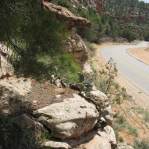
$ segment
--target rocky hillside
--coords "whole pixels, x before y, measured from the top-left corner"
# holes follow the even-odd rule
[[[2,24],[0,37],[1,42],[0,51],[1,70],[0,87],[0,149],[33,149],[58,148],[63,149],[76,148],[97,149],[95,148],[110,149],[116,147],[117,143],[114,131],[112,127],[113,114],[109,98],[103,93],[96,89],[92,84],[85,82],[82,72],[83,66],[88,58],[88,49],[85,43],[81,37],[75,30],[80,27],[86,27],[90,26],[90,22],[88,19],[78,16],[65,7],[46,1],[37,2],[33,1],[29,3],[27,1],[21,2],[17,0],[13,2],[7,1],[0,2],[2,6],[0,12]],[[10,14],[3,13],[8,9]],[[7,30],[2,30],[7,26]]]
[[[52,85],[48,81],[41,84],[38,83],[34,80],[25,79],[21,78],[17,79],[13,78],[14,79],[10,78],[8,83],[8,80],[4,80],[0,82],[1,99],[0,103],[1,111],[1,122],[0,126],[1,132],[1,148],[3,149],[9,148],[13,149],[16,148],[21,149],[26,147],[30,149],[41,148],[58,148],[63,149],[74,148],[99,149],[97,148],[106,149],[111,149],[111,146],[116,146],[116,140],[114,131],[112,127],[112,112],[109,100],[106,95],[96,89],[91,90],[90,95],[90,99],[89,96],[86,100],[85,94],[80,96],[78,91],[73,90],[68,88],[64,88]],[[5,128],[10,134],[8,135],[3,128]],[[34,98],[36,93],[38,98]],[[15,141],[19,138],[19,142]],[[26,88],[30,89],[27,92]],[[51,92],[46,92],[50,89]]]
[[[116,136],[113,127],[113,119],[116,114],[112,109],[112,103],[119,102],[126,96],[126,92],[124,88],[120,88],[114,81],[117,71],[116,67],[110,63],[106,65],[104,70],[100,72],[100,78],[96,76],[87,61],[90,57],[91,49],[86,43],[84,38],[88,41],[99,41],[99,37],[111,35],[112,25],[109,17],[100,15],[102,8],[102,1],[92,0],[73,0],[69,1],[65,0],[44,0],[40,1],[30,0],[26,0],[22,1],[18,0],[11,1],[7,0],[0,0],[0,69],[1,67],[0,76],[0,149],[44,149],[48,148],[71,149],[127,149],[132,147],[124,143],[117,142]],[[111,90],[117,91],[117,94],[111,96]],[[101,80],[101,84],[96,85],[99,80]],[[99,89],[99,88],[103,89],[102,93]],[[109,85],[113,82],[112,86]]]

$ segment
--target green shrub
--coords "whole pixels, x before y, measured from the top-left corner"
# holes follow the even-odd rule
[[[14,62],[15,70],[18,75],[24,75],[38,78],[43,79],[47,78],[53,73],[58,73],[57,75],[64,77],[68,80],[73,81],[77,81],[78,77],[77,73],[81,71],[80,66],[77,64],[72,56],[64,52],[64,44],[66,40],[69,35],[69,32],[66,25],[63,21],[59,21],[55,15],[50,13],[51,12],[46,11],[41,7],[40,3],[36,2],[33,0],[28,1],[28,0],[21,1],[15,0],[13,4],[9,0],[6,6],[6,0],[3,5],[11,11],[13,11],[11,15],[6,14],[6,18],[9,23],[8,29],[8,34],[5,42],[8,43],[11,48],[15,51],[16,55],[16,59],[12,56],[12,61]],[[69,1],[65,0],[66,1],[57,1],[58,3],[65,4],[69,4]],[[13,10],[10,9],[9,5],[12,5]],[[0,11],[0,13],[4,11]]]
[[[134,149],[149,149],[149,142],[145,141],[140,141],[136,140],[134,144]]]
[[[69,8],[73,7],[72,6],[70,1],[68,0],[56,0],[52,1],[55,2],[59,5]]]
[[[94,68],[93,66],[94,73],[93,75],[93,79],[97,88],[103,92],[110,98],[112,103],[114,104],[117,103],[115,104],[120,104],[124,101],[123,100],[129,99],[130,97],[127,93],[125,88],[121,87],[115,80],[115,76],[116,77],[118,72],[116,66],[116,65],[113,61],[113,59],[110,59],[106,65],[99,71],[97,72]]]
[[[118,132],[123,129],[125,129],[129,132],[128,133],[136,137],[137,135],[138,137],[138,133],[136,128],[132,127],[122,115],[118,115],[115,119],[114,126],[115,131]],[[118,135],[117,134],[117,138],[119,138],[120,139]]]
[[[12,116],[7,117],[0,115],[0,147],[3,149],[37,149],[39,146],[38,141],[37,143],[36,137],[33,132],[33,130],[28,128],[24,129],[22,129],[17,125],[15,123],[15,118],[11,117]]]
[[[145,122],[149,123],[149,111],[145,109],[139,107],[139,108],[134,109],[137,110],[135,111],[142,115],[143,118]]]
[[[73,56],[67,53],[62,52],[62,53],[57,54],[52,56],[52,58],[50,55],[44,54],[43,53],[39,55],[38,53],[37,58],[38,63],[39,63],[43,66],[45,67],[43,68],[47,68],[45,74],[46,75],[50,76],[51,74],[55,74],[63,79],[64,79],[68,81],[69,79],[69,82],[77,82],[79,81],[79,77],[78,73],[82,71],[81,70],[80,66],[75,60]]]

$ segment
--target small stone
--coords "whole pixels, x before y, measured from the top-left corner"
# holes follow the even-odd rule
[[[134,148],[126,143],[120,143],[117,145],[117,149],[134,149]]]
[[[56,80],[55,81],[55,85],[60,88],[62,87],[61,81],[62,80],[58,79]]]
[[[61,95],[56,95],[56,98],[61,98]]]
[[[72,147],[70,145],[64,142],[51,141],[47,141],[43,143],[42,146],[47,148],[48,146],[48,148],[57,149],[69,149]]]

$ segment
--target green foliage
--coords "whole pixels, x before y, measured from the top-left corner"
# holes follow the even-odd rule
[[[38,62],[43,65],[47,68],[49,69],[46,69],[50,71],[45,72],[49,75],[52,74],[56,74],[56,76],[58,76],[68,81],[69,79],[69,82],[77,82],[79,80],[79,76],[78,73],[82,71],[81,70],[80,65],[76,63],[72,55],[68,54],[61,52],[63,53],[61,53],[54,55],[51,57],[50,56],[46,54],[38,55],[37,58]]]
[[[41,3],[39,1],[29,0],[22,0],[24,1],[16,0],[11,1],[9,0],[5,0],[0,1],[1,5],[0,6],[0,10],[1,22],[2,22],[0,30],[0,40],[8,44],[15,52],[17,59],[12,58],[17,73],[38,78],[43,79],[50,77],[50,74],[54,73],[58,73],[59,76],[65,77],[69,80],[72,81],[79,79],[77,73],[81,70],[79,66],[71,55],[64,53],[64,45],[65,41],[69,35],[69,32],[64,22],[58,20],[54,14],[50,14],[50,12],[46,11],[41,7]],[[68,1],[57,1],[60,3],[68,4]]]
[[[40,138],[42,140],[40,141],[50,140],[52,137],[52,133],[51,133],[47,131],[43,131]]]
[[[11,117],[6,117],[1,115],[0,118],[0,147],[3,149],[37,149],[39,145],[37,142],[36,137],[31,129],[27,128],[26,129],[22,129],[17,125],[15,123],[15,118]]]
[[[71,8],[72,10],[71,6],[72,8],[71,2],[68,0],[53,0],[52,2],[56,3],[57,4],[67,8]]]
[[[134,109],[137,110],[135,111],[142,115],[143,118],[145,122],[149,123],[149,111],[145,109],[141,108]]]
[[[123,100],[129,99],[130,97],[127,93],[125,88],[120,87],[118,84],[117,82],[116,84],[115,77],[116,77],[118,72],[116,66],[116,65],[113,61],[111,58],[108,63],[98,72],[95,70],[94,71],[94,80],[95,84],[99,90],[100,90],[105,93],[109,98],[110,96],[110,98],[114,105],[115,103],[120,104],[124,101]]]
[[[130,125],[127,121],[122,115],[118,115],[115,119],[114,126],[115,131],[118,132],[124,129],[125,129],[129,132],[128,133],[136,137],[137,135],[138,137],[138,134],[137,129]],[[117,138],[120,139],[122,138],[119,138],[118,134],[117,133]]]
[[[142,141],[136,140],[134,144],[134,149],[148,149],[149,147],[149,142],[145,141]]]
[[[80,34],[89,41],[92,42],[96,42],[98,39],[100,27],[99,25],[101,21],[101,19],[99,15],[98,15],[96,11],[91,8],[86,9],[81,7],[78,7],[77,11],[79,15],[88,19],[88,21],[89,19],[91,23],[91,27],[89,28],[81,29],[83,28],[78,28],[78,30],[79,34]]]
[[[149,4],[145,4],[144,2],[140,2],[137,0],[105,0],[104,3],[104,9],[102,13],[102,14],[97,13],[95,9],[90,7],[91,6],[86,5],[86,2],[83,2],[77,7],[76,13],[83,17],[88,18],[91,22],[92,24],[90,28],[82,29],[78,29],[78,32],[85,38],[89,41],[94,42],[98,42],[98,40],[102,37],[108,36],[114,38],[112,39],[116,39],[116,37],[123,37],[129,40],[130,41],[137,39],[144,40],[149,40],[149,32],[148,34],[149,26],[149,20],[148,22],[149,14]],[[85,7],[85,8],[81,5],[82,3]]]

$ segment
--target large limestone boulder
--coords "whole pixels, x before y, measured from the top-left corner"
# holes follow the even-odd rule
[[[81,136],[82,134],[86,133],[91,130],[92,130],[96,123],[98,118],[99,114],[95,106],[92,104],[88,102],[83,98],[76,94],[74,94],[72,98],[67,99],[62,102],[53,104],[45,107],[41,109],[36,110],[34,113],[37,118],[38,116],[38,120],[42,123],[48,128],[52,131],[55,137],[63,139],[68,138],[77,138]]]

